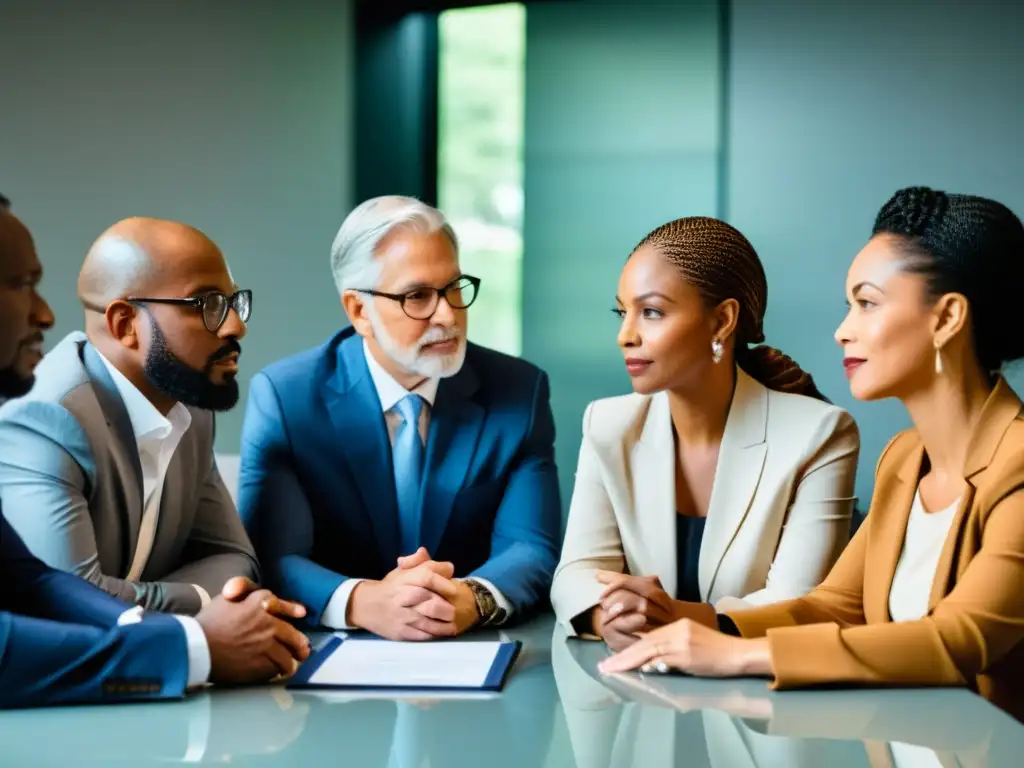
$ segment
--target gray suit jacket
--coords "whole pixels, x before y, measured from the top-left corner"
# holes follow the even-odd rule
[[[143,482],[137,446],[127,411],[101,358],[83,334],[76,331],[60,342],[37,367],[35,387],[28,396],[10,401],[0,408],[0,500],[6,517],[34,554],[51,566],[75,573],[115,596],[153,610],[195,615],[202,604],[193,583],[215,596],[230,577],[240,575],[259,580],[257,558],[215,465],[213,451],[214,423],[212,413],[190,408],[191,424],[178,445],[166,474],[154,544],[139,583],[124,580],[133,562],[143,514]]]

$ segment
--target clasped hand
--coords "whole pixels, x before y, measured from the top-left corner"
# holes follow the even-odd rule
[[[601,570],[597,576],[598,581],[607,586],[593,612],[593,627],[612,650],[622,650],[637,641],[637,634],[675,621],[675,601],[667,594],[656,576],[641,577]]]
[[[362,581],[354,589],[349,600],[349,620],[351,624],[392,640],[421,641],[458,635],[473,626],[479,619],[474,595],[465,583],[455,580],[453,563],[433,561],[424,547],[412,555],[398,558],[398,566],[379,581]]]
[[[597,580],[606,586],[592,616],[594,628],[612,650],[620,651],[637,642],[639,633],[647,632],[685,618],[707,625],[713,625],[715,614],[712,606],[702,603],[692,603],[673,599],[664,589],[657,575],[644,577],[608,571],[598,571]]]
[[[710,604],[674,600],[666,593],[657,577],[639,577],[600,570],[596,578],[607,586],[594,613],[594,626],[615,653],[598,666],[603,674],[619,673],[634,669],[649,670],[677,669],[697,676],[726,677],[741,675],[768,675],[771,671],[769,650],[766,638],[746,639],[729,636],[718,631],[717,613]]]
[[[291,675],[310,652],[309,640],[286,620],[304,617],[306,612],[303,606],[278,598],[268,590],[260,588],[248,578],[237,577],[228,581],[222,592],[200,611],[196,618],[206,637],[211,662],[210,681],[218,683],[247,683],[264,682],[275,677]]]

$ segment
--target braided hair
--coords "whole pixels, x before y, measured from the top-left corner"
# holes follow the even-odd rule
[[[633,252],[644,246],[651,246],[678,269],[684,279],[698,289],[708,306],[715,306],[728,299],[735,299],[740,305],[734,352],[737,364],[750,376],[770,389],[825,399],[815,385],[811,376],[800,368],[793,360],[775,348],[762,345],[765,340],[763,321],[767,303],[767,282],[762,264],[752,245],[739,231],[722,221],[708,217],[697,216],[678,219],[656,228],[639,243]]]
[[[1024,337],[1014,331],[1019,319],[1019,306],[1016,302],[1016,294],[1024,284],[1024,226],[1016,215],[1001,203],[979,196],[944,193],[923,186],[901,189],[880,209],[872,233],[894,235],[907,258],[905,270],[925,276],[931,299],[950,293],[960,293],[967,299],[973,319],[973,343],[979,363],[988,374],[998,372],[1005,363],[1024,357]]]

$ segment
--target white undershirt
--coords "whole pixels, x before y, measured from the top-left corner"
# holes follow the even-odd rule
[[[126,579],[133,582],[140,581],[152,550],[157,529],[164,482],[169,466],[180,441],[191,425],[191,415],[186,407],[176,402],[165,417],[112,363],[100,355],[121,397],[134,433],[143,479],[143,513],[134,555]],[[194,585],[204,606],[211,599],[201,587]]]
[[[930,513],[925,510],[918,490],[915,495],[908,521],[903,547],[894,576],[889,595],[889,613],[894,622],[919,620],[927,614],[929,599],[939,559],[953,519],[959,505],[959,499],[942,510]]]
[[[151,553],[157,527],[163,484],[170,461],[182,437],[190,426],[192,416],[182,404],[175,404],[166,419],[113,364],[100,354],[100,358],[115,384],[129,417],[136,440],[143,477],[143,495],[144,511],[135,553],[127,581],[138,581]],[[192,688],[207,682],[211,668],[211,658],[204,631],[193,617],[174,615],[185,631],[189,666],[187,685]],[[142,606],[134,606],[119,617],[118,626],[124,626],[142,621]],[[198,585],[192,585],[200,596],[201,603],[205,606],[211,599],[205,590]]]

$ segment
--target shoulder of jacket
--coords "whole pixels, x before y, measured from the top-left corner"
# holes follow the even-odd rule
[[[890,439],[880,454],[876,466],[876,476],[890,470],[894,471],[900,466],[907,455],[920,446],[920,438],[916,430],[911,428],[900,432]]]
[[[804,429],[809,432],[816,432],[824,425],[828,425],[833,430],[844,423],[856,426],[851,414],[840,406],[816,398],[797,394],[768,390],[768,412],[769,426],[784,426],[787,430]]]
[[[987,490],[997,498],[1024,489],[1024,418],[1018,416],[1006,430],[988,466],[979,478],[979,490]]]
[[[644,419],[652,401],[657,395],[652,396],[630,393],[625,395],[599,399],[588,404],[584,416],[583,430],[586,439],[598,444],[621,442],[625,433]]]

